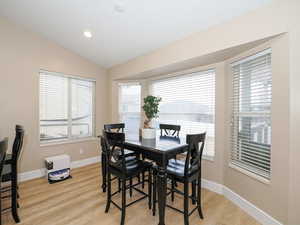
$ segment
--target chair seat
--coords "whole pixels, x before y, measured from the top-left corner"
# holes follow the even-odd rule
[[[5,164],[11,164],[12,162],[12,154],[6,154],[5,159]]]
[[[184,166],[185,165],[185,161],[184,160],[170,159],[169,161],[169,165],[174,165],[175,166],[179,165],[180,166]]]
[[[6,163],[3,167],[2,176],[2,182],[6,182],[11,181],[11,165],[7,164]]]
[[[184,176],[185,164],[186,163],[181,160],[170,160],[170,161],[167,167],[167,174],[170,176],[174,176],[180,179],[183,178],[189,179],[190,177],[195,175],[196,173],[197,175],[197,170],[196,168],[191,170],[190,171],[188,175],[187,173],[187,177]]]
[[[125,157],[130,156],[135,156],[138,154],[135,152],[130,150],[124,149],[124,153]],[[119,152],[119,154],[121,154],[121,150]],[[121,149],[118,147],[117,147],[117,149]]]
[[[151,168],[152,166],[152,164],[151,163],[136,159],[134,160],[132,160],[126,161],[125,168],[126,166],[126,172],[125,174],[123,170],[122,172],[122,165],[109,165],[110,168],[112,173],[113,174],[118,176],[121,177],[125,175],[127,179],[128,178],[133,177]]]

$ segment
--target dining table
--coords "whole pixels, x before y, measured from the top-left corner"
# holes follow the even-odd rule
[[[158,136],[154,139],[144,139],[137,135],[126,135],[126,139],[124,144],[124,148],[142,154],[144,158],[151,160],[156,163],[157,169],[157,193],[158,199],[159,221],[159,225],[166,225],[165,222],[166,194],[167,196],[167,176],[166,171],[169,160],[175,157],[179,154],[186,152],[188,148],[185,137],[178,137]]]

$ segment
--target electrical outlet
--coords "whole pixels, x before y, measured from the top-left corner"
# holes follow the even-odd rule
[[[81,155],[82,153],[83,155],[84,151],[81,147],[79,151]]]

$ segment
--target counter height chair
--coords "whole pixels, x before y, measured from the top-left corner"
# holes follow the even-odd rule
[[[117,123],[113,124],[105,124],[104,127],[104,131],[120,133],[124,133],[125,125],[124,123]],[[126,156],[136,156],[137,154],[135,152],[128,150],[125,149],[124,152]]]
[[[105,149],[101,143],[102,149],[101,155],[102,153],[101,162],[101,167],[103,179],[102,180],[102,188],[103,192],[106,192],[107,185],[106,176],[106,160],[105,153],[106,155]],[[113,124],[105,124],[104,127],[104,131],[110,132],[121,133],[119,132],[124,133],[125,125],[124,123],[115,123]],[[129,160],[133,158],[134,157],[139,158],[139,154],[136,153],[132,151],[124,149],[124,154],[127,160]],[[119,190],[121,190],[120,184],[121,185],[120,180],[119,183]],[[100,137],[102,136],[97,136]],[[102,144],[102,141],[101,142]]]
[[[164,124],[159,124],[160,132],[161,132],[161,136],[166,136],[175,137],[179,138],[179,133],[181,129],[181,126],[180,125]]]
[[[0,178],[2,178],[3,167],[5,162],[5,157],[7,149],[8,143],[8,138],[6,138],[0,141]],[[0,194],[0,225],[2,224],[2,204],[1,191]],[[0,189],[1,187],[1,181],[0,183]]]
[[[22,126],[18,125],[16,125],[15,132],[16,130],[16,134],[13,145],[11,157],[5,160],[5,163],[3,167],[2,176],[2,182],[11,182],[10,188],[11,194],[8,196],[4,196],[6,197],[10,197],[11,199],[11,204],[12,214],[14,219],[16,223],[20,222],[20,220],[18,214],[18,205],[19,207],[18,200],[18,162],[21,151],[22,150],[24,134],[24,130]],[[10,189],[1,189],[1,192],[6,192]],[[9,208],[1,210],[4,211],[9,209],[11,208]]]
[[[177,209],[170,205],[166,206],[172,209],[183,214],[184,214],[184,224],[189,225],[189,217],[194,211],[198,210],[199,215],[202,220],[203,216],[201,205],[201,165],[202,157],[205,141],[206,133],[199,134],[187,135],[188,151],[185,160],[170,160],[167,167],[167,176],[173,181],[179,182],[184,184],[184,192],[181,191],[176,188],[173,182],[171,188],[167,189],[171,191],[167,194],[172,194],[172,201],[174,201],[174,193],[176,193],[184,196],[184,210]],[[189,211],[189,199],[198,204],[193,210]],[[155,215],[156,194],[154,191],[153,210],[153,214]],[[192,196],[189,195],[189,184],[192,184]],[[154,181],[154,190],[155,188],[156,181]],[[197,194],[196,191],[196,186],[197,188]],[[156,177],[153,178],[156,180]]]
[[[107,181],[108,185],[107,190],[107,202],[105,212],[108,213],[111,203],[117,207],[121,212],[121,225],[124,225],[125,219],[126,208],[139,201],[144,199],[148,197],[148,204],[151,209],[152,191],[151,169],[152,165],[137,158],[127,161],[125,155],[124,150],[125,134],[121,133],[109,132],[105,131],[103,137],[103,145],[106,149],[107,175]],[[116,202],[112,200],[112,197],[116,195],[118,191],[112,193],[111,180],[112,182],[111,175],[116,176],[121,181],[122,199],[122,203],[120,207]],[[149,172],[148,187],[148,192],[147,194],[135,187],[141,184],[141,182],[138,182],[135,184],[132,183],[133,178],[137,177],[144,172]],[[142,197],[128,204],[126,202],[126,190],[133,189],[142,194]],[[126,181],[130,181],[129,187],[126,183]],[[121,155],[118,153],[121,152]]]

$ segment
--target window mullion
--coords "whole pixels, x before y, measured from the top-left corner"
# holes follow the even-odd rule
[[[70,78],[68,78],[68,139],[71,139],[72,137],[72,79]]]

